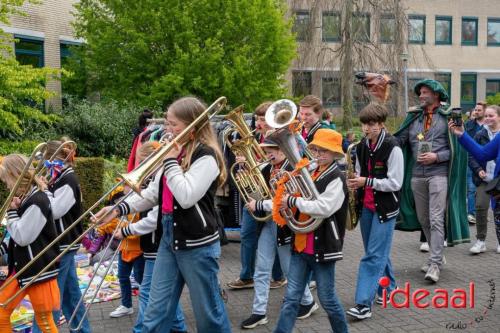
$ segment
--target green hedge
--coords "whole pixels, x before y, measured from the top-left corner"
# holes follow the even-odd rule
[[[4,156],[13,153],[19,153],[23,154],[30,155],[35,147],[41,142],[37,141],[30,140],[20,141],[15,141],[3,139],[0,142],[0,156]]]

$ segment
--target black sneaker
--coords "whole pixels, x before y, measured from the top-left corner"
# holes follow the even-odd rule
[[[266,315],[264,315],[252,314],[248,319],[244,320],[241,324],[241,328],[245,329],[249,329],[254,328],[259,325],[263,325],[268,323],[268,319],[267,319]]]
[[[363,305],[357,304],[356,306],[348,310],[346,313],[351,316],[361,320],[362,319],[370,318],[372,316],[372,312],[370,307]]]
[[[374,302],[379,305],[383,305],[383,297],[377,295],[376,301]],[[386,304],[389,304],[390,302],[390,297],[391,296],[387,295],[386,300]]]
[[[312,313],[316,311],[319,307],[315,301],[314,300],[311,304],[307,305],[300,305],[299,310],[297,317],[299,320],[308,318]]]

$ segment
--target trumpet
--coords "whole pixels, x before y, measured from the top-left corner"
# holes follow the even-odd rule
[[[232,165],[230,169],[230,174],[244,202],[248,203],[252,200],[260,200],[271,199],[272,193],[265,179],[260,170],[260,166],[267,163],[264,159],[265,154],[252,134],[252,132],[246,123],[243,117],[243,107],[239,106],[223,118],[229,120],[233,125],[234,129],[227,132],[224,139],[231,151],[237,156],[243,156],[246,161],[237,162]],[[249,210],[249,214],[257,221],[265,221],[270,219],[272,214],[264,216],[258,216]],[[229,137],[235,130],[242,138],[231,144]]]
[[[265,117],[268,125],[276,129],[269,135],[270,139],[277,143],[283,153],[284,153],[292,167],[296,168],[303,155],[298,147],[301,143],[297,139],[296,133],[299,128],[296,119],[297,109],[294,103],[289,100],[283,99],[277,101],[270,106],[266,113]],[[319,195],[308,169],[304,167],[291,173],[286,174],[287,180],[285,184],[285,189],[288,194],[298,194],[308,200],[318,199]],[[310,233],[319,227],[323,220],[322,218],[313,218],[311,217],[304,221],[298,221],[295,217],[294,212],[288,208],[281,208],[280,210],[284,216],[288,226],[295,233]],[[273,183],[277,183],[274,178]]]
[[[94,217],[93,211],[118,187],[126,183],[137,193],[140,193],[142,183],[152,175],[161,167],[166,155],[175,147],[187,143],[193,129],[200,128],[207,125],[212,118],[225,107],[227,101],[225,97],[220,97],[201,114],[170,142],[165,144],[146,159],[135,169],[128,173],[121,175],[122,180],[116,184],[90,207],[63,232],[57,237],[44,249],[37,254],[28,265],[25,266],[14,275],[4,282],[0,289],[0,293],[21,274],[25,271],[49,249],[65,236],[68,231],[78,225],[82,220],[90,215]],[[63,256],[89,232],[98,225],[107,216],[105,215],[89,224],[88,228],[64,250],[57,256],[29,282],[3,303],[0,303],[0,306],[5,307],[9,304],[28,288],[41,275],[45,272]],[[120,198],[110,210],[114,209],[132,193],[132,192]]]

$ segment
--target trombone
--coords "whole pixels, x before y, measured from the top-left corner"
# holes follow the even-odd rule
[[[43,159],[48,145],[44,142],[37,145],[32,152],[32,153],[21,173],[17,179],[14,185],[4,203],[0,209],[0,220],[2,225],[6,225],[5,218],[6,214],[11,204],[13,199],[17,196],[22,197],[30,190],[30,186],[34,179],[39,174],[41,170],[44,166]],[[17,194],[22,184],[24,177],[31,172],[29,180],[23,193],[19,195]],[[1,237],[0,245],[4,240],[7,233],[6,229],[4,233]],[[0,291],[4,289],[0,288]]]
[[[47,183],[51,181],[49,172],[48,174],[49,167],[49,163],[52,163],[57,157],[62,150],[66,149],[67,145],[69,147],[69,151],[66,156],[66,158],[62,161],[61,162],[64,166],[68,161],[74,154],[76,152],[77,146],[76,142],[69,140],[61,143],[54,153],[46,160],[44,162],[44,166],[40,171],[38,175],[39,176],[44,178],[47,182]]]
[[[142,162],[137,168],[130,172],[125,174],[121,174],[122,181],[117,183],[78,218],[62,233],[57,237],[43,250],[36,255],[29,264],[25,266],[14,275],[5,281],[0,288],[0,293],[21,274],[25,271],[49,249],[62,239],[69,229],[73,228],[88,215],[95,216],[92,212],[95,209],[119,186],[126,184],[132,188],[136,193],[140,193],[141,184],[157,170],[160,168],[165,157],[172,148],[178,145],[182,145],[188,142],[190,137],[191,131],[197,126],[202,127],[208,124],[211,119],[226,106],[227,100],[225,97],[220,97],[170,142],[165,144],[160,148],[153,155]],[[34,283],[37,278],[45,272],[63,256],[68,252],[71,247],[81,241],[82,238],[102,221],[106,215],[104,215],[90,224],[88,228],[64,250],[61,252],[29,282],[3,303],[0,303],[0,306],[5,307],[9,304],[25,290]],[[110,210],[111,212],[132,193],[132,191],[120,198]]]

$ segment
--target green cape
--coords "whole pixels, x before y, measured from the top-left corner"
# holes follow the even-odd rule
[[[445,218],[448,245],[451,246],[462,243],[470,242],[470,237],[466,206],[466,185],[467,153],[458,142],[457,137],[448,131],[451,147],[451,152],[450,165],[448,177],[448,200]],[[404,157],[404,164],[405,172],[403,184],[401,190],[400,213],[398,222],[395,229],[400,230],[409,231],[422,230],[416,214],[413,193],[411,187],[411,181],[413,166],[415,162],[414,156],[411,151],[410,146],[407,144],[402,148]],[[418,109],[409,113],[400,128],[395,134],[397,136],[401,131],[405,129],[415,120],[422,116],[423,110]],[[444,116],[448,116],[450,112],[440,108],[436,111]]]

